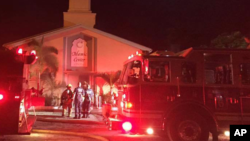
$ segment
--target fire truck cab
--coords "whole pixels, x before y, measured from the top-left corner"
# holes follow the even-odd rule
[[[120,78],[118,86],[119,90],[118,114],[109,119],[109,123],[110,129],[115,129],[115,126],[121,128],[126,131],[141,130],[145,131],[150,134],[154,132],[161,131],[172,141],[207,141],[209,136],[209,132],[212,133],[214,140],[218,140],[218,134],[226,132],[228,134],[229,126],[233,124],[250,124],[250,50],[242,49],[196,49],[190,48],[178,53],[171,53],[164,51],[159,51],[147,54],[137,52],[129,57],[125,63]]]
[[[26,55],[21,48],[10,50],[1,47],[0,52],[0,64],[1,68],[0,73],[0,135],[10,135],[29,134],[32,128],[32,126],[35,121],[35,116],[29,116],[27,111],[30,106],[29,101],[23,88],[23,84],[25,83],[24,76],[25,72],[23,71],[25,67],[32,63],[36,60],[36,56],[34,52]]]

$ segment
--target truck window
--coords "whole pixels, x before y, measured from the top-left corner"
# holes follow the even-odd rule
[[[147,74],[144,75],[144,79],[145,81],[160,82],[169,82],[169,62],[161,61],[149,61],[149,65]]]
[[[125,64],[121,73],[120,77],[119,78],[119,82],[122,83],[123,83],[124,74],[125,74],[127,67],[128,64]]]
[[[186,62],[182,64],[181,81],[184,83],[195,83],[196,81],[196,64],[194,64],[196,63]]]
[[[250,64],[240,64],[240,68],[241,82],[242,84],[249,85],[250,83]]]
[[[231,84],[233,83],[232,70],[232,63],[231,54],[218,54],[204,53],[204,60],[205,76],[205,80],[206,84]]]
[[[141,67],[141,62],[136,60],[134,61],[133,61],[127,64],[126,71],[125,69],[123,80],[122,78],[122,83],[125,84],[136,84],[138,81],[140,77]]]

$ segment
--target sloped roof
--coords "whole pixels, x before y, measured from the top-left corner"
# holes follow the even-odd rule
[[[77,25],[68,27],[64,27],[59,29],[54,30],[43,33],[29,37],[25,38],[15,41],[7,43],[6,43],[2,46],[9,48],[10,48],[22,45],[29,42],[33,39],[37,39],[38,40],[43,38],[44,36],[45,38],[56,34],[58,34],[63,33],[68,31],[77,29],[88,30],[96,33],[102,35],[120,42],[145,51],[152,51],[152,49],[150,48],[139,44],[122,38],[111,34],[94,28],[87,27],[81,24]]]

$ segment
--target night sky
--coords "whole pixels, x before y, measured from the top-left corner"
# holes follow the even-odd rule
[[[220,34],[227,32],[240,31],[244,34],[249,35],[250,31],[250,0],[92,0],[92,12],[97,14],[95,28],[99,29],[146,46],[156,49],[169,49],[172,44],[179,46],[183,49],[190,47],[198,47],[201,45],[208,45],[213,38]],[[62,27],[63,25],[63,14],[61,13],[68,11],[68,0],[7,0],[7,2],[2,2],[0,5],[0,44],[2,44],[31,36]]]

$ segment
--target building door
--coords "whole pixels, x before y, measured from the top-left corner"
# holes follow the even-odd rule
[[[79,77],[79,81],[83,83],[85,81],[89,84],[90,84],[89,77],[89,75],[80,75]]]

